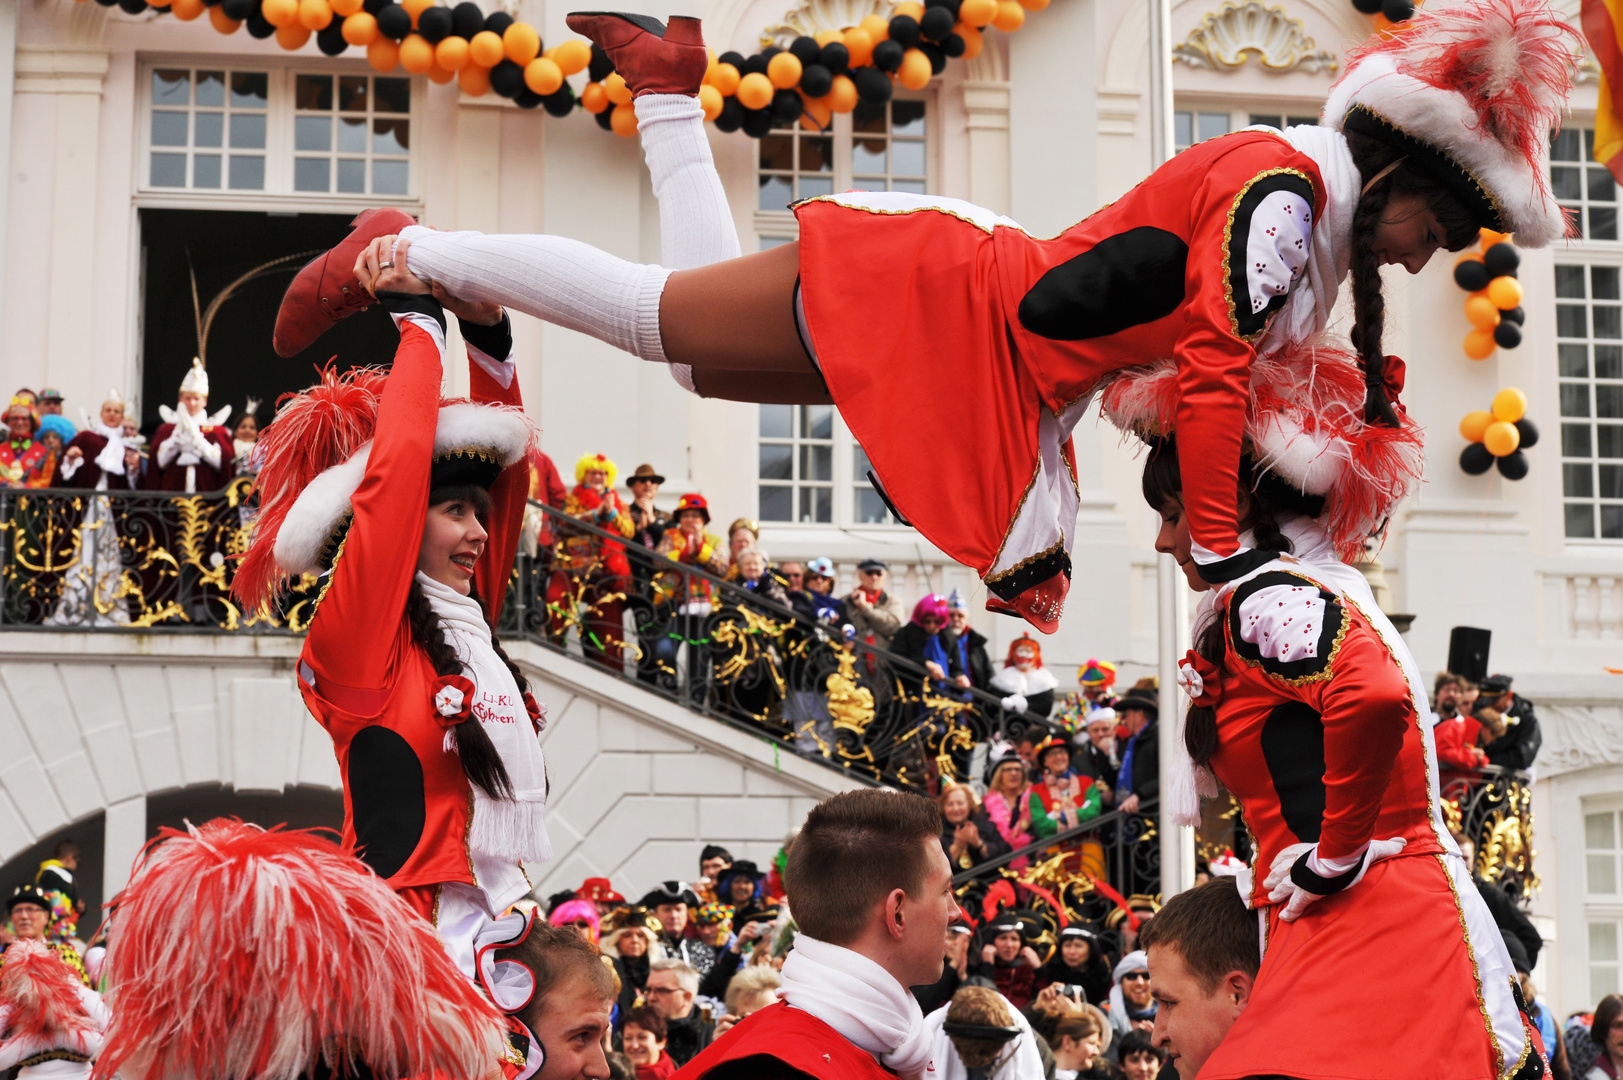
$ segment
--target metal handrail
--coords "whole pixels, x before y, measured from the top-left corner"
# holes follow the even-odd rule
[[[999,870],[1022,858],[1027,858],[1063,846],[1069,842],[1097,832],[1105,827],[1122,823],[1132,816],[1151,819],[1155,817],[1156,802],[1152,800],[1144,805],[1145,809],[1130,814],[1119,809],[1109,811],[1076,826],[1065,829],[1047,838],[1037,840],[995,858],[979,863],[954,875],[951,883],[955,887]]]

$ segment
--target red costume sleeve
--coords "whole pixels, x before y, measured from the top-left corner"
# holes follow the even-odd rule
[[[493,625],[498,623],[512,572],[530,486],[528,457],[504,470],[490,491],[492,503],[485,550],[475,570],[476,588]],[[506,337],[506,355],[491,358],[472,342],[486,339],[482,334],[468,343],[471,394],[472,400],[522,408],[522,398],[511,354],[510,332]]]
[[[375,434],[364,478],[352,498],[353,518],[310,626],[304,655],[316,671],[316,691],[331,701],[335,692],[376,692],[390,683],[407,593],[414,575],[425,514],[442,374],[442,340],[409,318],[401,318],[401,340],[379,405]],[[360,698],[336,703],[358,715],[373,715]]]
[[[1469,770],[1475,767],[1475,762],[1471,747],[1466,744],[1463,721],[1457,720],[1442,720],[1434,729],[1436,754],[1440,766],[1460,770]]]
[[[555,464],[548,454],[539,453],[539,460],[544,470],[543,483],[546,505],[562,510],[568,493]]]

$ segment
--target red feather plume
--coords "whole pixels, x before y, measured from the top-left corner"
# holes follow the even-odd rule
[[[482,1078],[495,1068],[504,1036],[503,1020],[450,961],[431,927],[362,863],[317,830],[265,829],[233,819],[218,819],[184,832],[166,828],[144,850],[128,887],[116,898],[107,960],[113,1018],[94,1077],[110,1080],[138,1049],[154,1055],[146,1074],[238,1080],[295,1080],[336,1051],[345,1057],[334,1070],[361,1064],[380,1076],[436,1076],[454,1080]]]
[[[0,970],[0,1006],[9,1006],[14,1010],[0,1038],[34,1040],[68,1046],[75,1039],[82,1046],[95,1029],[81,1002],[79,994],[80,982],[75,972],[44,943],[32,940],[18,940],[5,950],[4,963]]]

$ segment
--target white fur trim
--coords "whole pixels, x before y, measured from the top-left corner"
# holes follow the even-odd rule
[[[1540,248],[1565,235],[1565,218],[1543,180],[1548,168],[1548,144],[1542,147],[1535,169],[1517,150],[1502,143],[1488,133],[1468,99],[1456,92],[1440,89],[1398,71],[1393,57],[1377,53],[1359,61],[1332,87],[1322,114],[1327,125],[1340,132],[1349,109],[1361,103],[1410,135],[1438,149],[1469,171],[1484,187],[1506,215],[1518,247]]]
[[[436,429],[434,452],[437,457],[462,449],[476,448],[494,451],[504,467],[514,464],[524,456],[532,438],[533,426],[519,409],[464,402],[445,406],[440,409]]]

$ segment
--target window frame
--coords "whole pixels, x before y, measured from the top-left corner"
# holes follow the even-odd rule
[[[1617,968],[1617,990],[1623,990],[1623,874],[1619,873],[1619,863],[1623,863],[1623,799],[1614,797],[1582,798],[1578,816],[1584,828],[1582,909],[1585,932],[1582,939],[1584,982],[1593,991],[1595,961],[1591,954],[1590,927],[1599,923],[1609,923],[1616,927],[1617,958],[1599,963]],[[1613,821],[1613,847],[1607,850],[1613,856],[1614,885],[1618,888],[1613,893],[1599,894],[1589,892],[1588,859],[1593,851],[1588,844],[1587,817],[1599,814],[1611,814]]]
[[[131,183],[134,205],[138,208],[171,208],[353,213],[377,205],[420,211],[424,203],[424,101],[428,84],[424,76],[384,75],[410,78],[411,106],[408,116],[412,138],[408,153],[408,186],[404,195],[301,192],[294,190],[295,132],[295,78],[298,74],[377,77],[381,74],[362,61],[322,57],[192,53],[140,54],[137,62],[136,127]],[[166,68],[209,69],[264,72],[268,75],[266,118],[265,188],[255,190],[156,187],[150,183],[151,153],[152,78],[154,70]]]
[[[795,480],[787,482],[766,480],[760,476],[759,449],[764,444],[783,445],[788,439],[761,435],[760,409],[768,406],[757,406],[755,443],[757,448],[754,488],[757,500],[756,519],[774,529],[820,529],[910,531],[910,527],[897,521],[887,508],[885,522],[868,522],[857,520],[858,487],[867,481],[855,477],[855,465],[860,447],[836,406],[828,405],[832,410],[832,430],[831,479],[827,485],[831,490],[831,520],[826,522],[768,519],[761,513],[761,492],[764,487],[787,487],[794,493],[791,497],[792,511],[798,508],[802,486],[821,487],[823,482]],[[804,437],[795,436],[791,443],[795,448],[793,460],[798,458],[800,447],[806,445]]]
[[[1191,132],[1198,132],[1198,113],[1213,114],[1226,113],[1230,120],[1227,135],[1255,125],[1252,117],[1264,113],[1274,115],[1276,109],[1278,119],[1288,122],[1292,118],[1305,119],[1311,116],[1316,120],[1323,103],[1313,104],[1271,100],[1249,101],[1242,99],[1226,98],[1219,100],[1208,100],[1198,97],[1186,98],[1180,97],[1174,101],[1174,118],[1180,113],[1191,113]],[[1184,146],[1175,146],[1174,154],[1207,140],[1201,140]]]

